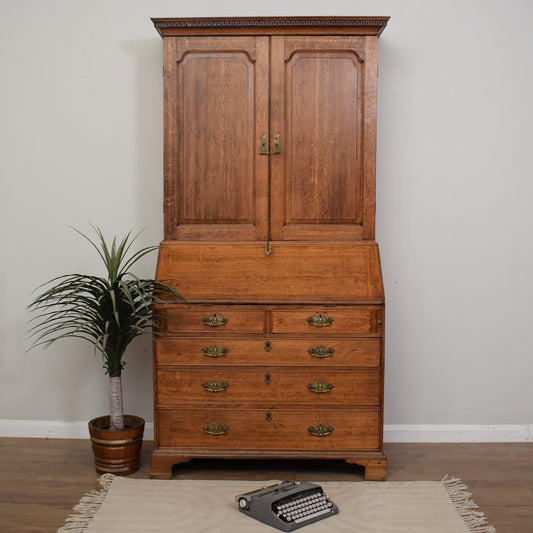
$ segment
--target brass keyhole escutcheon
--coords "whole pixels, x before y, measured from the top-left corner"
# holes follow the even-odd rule
[[[272,343],[270,341],[266,341],[264,347],[267,352],[270,352],[272,348]]]
[[[268,155],[269,153],[267,146],[267,136],[264,132],[261,136],[261,140],[259,154],[262,155]]]
[[[271,383],[272,379],[271,375],[268,372],[266,375],[265,373],[265,377],[264,380],[267,385]]]
[[[265,420],[268,422],[270,422],[272,419],[272,413],[269,411],[268,410],[265,416]]]
[[[273,135],[274,141],[274,145],[273,152],[274,154],[278,154],[281,153],[280,142],[279,138],[280,136],[279,134],[275,134]]]

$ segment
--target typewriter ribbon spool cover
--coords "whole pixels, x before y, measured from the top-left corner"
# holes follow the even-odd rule
[[[260,489],[236,496],[235,499],[241,512],[264,523],[283,531],[291,531],[339,513],[338,508],[327,496],[319,485],[306,482],[283,481]]]

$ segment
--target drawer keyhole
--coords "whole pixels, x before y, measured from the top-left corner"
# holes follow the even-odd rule
[[[264,346],[266,351],[268,352],[272,349],[272,345],[270,341],[266,341]]]
[[[265,416],[266,421],[269,422],[272,420],[272,413],[269,411],[268,410]]]
[[[271,375],[268,373],[266,374],[265,375],[265,379],[264,377],[265,382],[267,385],[271,383],[272,379]]]

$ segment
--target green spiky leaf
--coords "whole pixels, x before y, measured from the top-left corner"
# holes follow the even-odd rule
[[[120,241],[114,236],[110,247],[99,228],[93,226],[98,238],[96,242],[80,231],[73,228],[94,247],[105,265],[106,275],[102,277],[80,274],[72,274],[56,277],[38,288],[39,293],[27,307],[34,315],[30,322],[31,348],[38,346],[47,347],[63,338],[80,338],[92,343],[95,349],[102,354],[105,370],[112,376],[120,375],[124,365],[123,357],[126,349],[133,339],[140,335],[150,334],[155,340],[164,334],[155,322],[152,314],[154,304],[159,304],[159,313],[164,316],[172,301],[183,300],[181,294],[165,281],[138,278],[129,270],[144,256],[158,249],[158,246],[149,246],[130,254],[131,247],[140,234],[133,236],[130,231]]]

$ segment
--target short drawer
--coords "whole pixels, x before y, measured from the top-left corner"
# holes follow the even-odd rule
[[[264,332],[265,326],[265,315],[264,311],[246,310],[236,310],[223,308],[205,307],[207,308],[187,309],[174,309],[167,312],[168,317],[163,320],[163,328],[167,329],[170,333],[187,333],[191,332],[214,333],[234,332],[249,333],[260,333]]]
[[[309,333],[314,334],[347,333],[358,333],[365,334],[376,333],[382,328],[382,321],[378,314],[379,310],[365,308],[351,310],[331,309],[293,310],[272,310],[272,333]]]
[[[250,371],[225,369],[209,370],[186,370],[158,369],[156,374],[157,382],[156,398],[158,403],[207,402],[225,403],[234,402],[252,402],[310,404],[324,405],[330,404],[378,406],[380,402],[381,390],[381,377],[379,372],[336,372],[316,370],[307,372],[283,370]]]
[[[311,365],[323,368],[335,366],[371,367],[378,368],[381,363],[381,338],[335,338],[307,337],[295,339],[270,337],[270,338],[255,339],[216,336],[212,337],[186,337],[163,340],[153,346],[157,365],[235,365],[290,366]]]
[[[156,447],[191,448],[251,450],[320,450],[379,451],[381,445],[380,410],[286,409],[255,408],[251,409],[158,409],[156,413]]]

